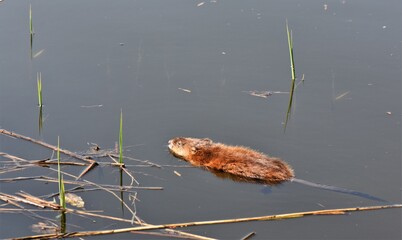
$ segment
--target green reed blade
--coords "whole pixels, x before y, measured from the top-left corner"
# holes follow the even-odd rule
[[[61,178],[60,182],[61,190],[59,194],[60,201],[60,205],[61,205],[63,209],[66,209],[65,191],[64,180],[62,175]]]
[[[119,163],[122,164],[123,164],[123,146],[122,148],[123,144],[123,118],[122,109],[121,111],[120,117],[120,121],[119,138]]]
[[[41,108],[43,104],[42,99],[42,84],[41,73],[39,73],[41,72],[37,73],[37,86],[38,100],[38,104]]]
[[[286,20],[286,28],[287,32],[288,44],[290,60],[291,68],[292,80],[294,80],[296,78],[294,62],[293,47],[292,33],[291,29],[289,32],[288,22]]]
[[[284,127],[286,130],[287,123],[289,119],[291,114],[291,110],[293,101],[293,97],[294,93],[296,76],[294,62],[293,47],[292,32],[293,31],[289,30],[287,19],[286,22],[286,26],[288,43],[289,53],[291,68],[291,77],[292,77],[291,81],[291,85],[289,97],[288,107],[286,115],[285,123]]]
[[[57,152],[58,170],[58,176],[59,194],[60,206],[64,207],[62,208],[64,209],[66,208],[65,195],[65,191],[63,178],[61,174],[60,163],[60,144],[59,135],[58,138]]]

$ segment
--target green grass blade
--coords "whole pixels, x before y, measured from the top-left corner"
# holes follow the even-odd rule
[[[287,20],[286,21],[286,27],[288,43],[289,54],[291,67],[291,77],[292,77],[291,81],[291,85],[289,97],[288,108],[287,110],[285,122],[284,129],[286,129],[287,123],[290,117],[293,100],[295,85],[296,76],[294,62],[293,47],[292,32],[289,28]]]
[[[65,195],[65,191],[63,178],[61,174],[60,165],[60,141],[58,136],[57,154],[58,168],[58,176],[59,194],[60,206],[64,207],[62,208],[64,209],[66,208]]]
[[[58,138],[57,152],[58,168],[58,178],[60,184],[60,182],[61,177],[60,168],[60,145],[59,136]],[[60,190],[60,185],[59,186],[59,192]]]
[[[293,47],[292,32],[289,30],[288,23],[286,20],[286,26],[288,42],[289,53],[291,68],[292,80],[294,80],[296,78],[294,62]]]
[[[65,193],[65,190],[63,176],[61,176],[60,184],[61,190],[59,194],[60,194],[59,196],[60,200],[60,204],[64,210],[65,209],[66,209]]]
[[[120,121],[119,138],[119,163],[122,164],[123,164],[123,146],[122,148],[123,144],[123,118],[122,109],[121,111],[120,117]]]
[[[41,108],[43,104],[42,99],[42,84],[41,73],[39,73],[41,72],[37,73],[37,86],[38,100],[38,104]]]
[[[294,93],[295,81],[296,80],[292,79],[291,87],[289,97],[288,107],[286,115],[285,124],[285,128],[286,130],[287,123],[290,117],[291,113],[293,99]]]

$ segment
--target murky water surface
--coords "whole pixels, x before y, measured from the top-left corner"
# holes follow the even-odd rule
[[[377,205],[382,203],[354,196],[325,191],[294,183],[287,183],[268,189],[261,185],[242,183],[220,178],[202,169],[188,167],[187,163],[172,157],[167,150],[167,141],[176,136],[206,137],[232,145],[245,145],[285,160],[292,165],[298,178],[360,191],[397,203],[401,203],[401,55],[402,34],[400,28],[402,3],[397,0],[383,1],[234,1],[230,0],[204,1],[122,1],[46,1],[5,0],[0,3],[0,127],[55,145],[59,135],[62,148],[81,153],[85,152],[95,143],[103,149],[114,149],[118,140],[119,116],[123,110],[125,156],[150,161],[163,167],[135,166],[144,164],[126,158],[127,169],[142,186],[163,187],[163,190],[137,190],[136,214],[149,224],[158,224],[247,217],[322,209]],[[401,210],[388,210],[353,213],[345,216],[323,216],[281,221],[230,224],[180,229],[191,233],[221,239],[239,239],[251,232],[256,232],[254,239],[401,239]],[[284,133],[284,124],[289,94],[274,94],[267,98],[252,97],[247,91],[290,91],[290,70],[285,23],[287,19],[292,30],[296,70],[299,80],[304,73],[305,82],[297,86],[292,116]],[[85,210],[101,210],[100,214],[130,219],[131,215],[112,194],[104,191],[77,192],[85,200]],[[30,226],[47,220],[21,214],[0,212],[0,238],[35,235]],[[29,160],[52,158],[52,151],[32,143],[0,135],[0,151]],[[67,231],[103,230],[130,227],[129,223],[93,217],[83,217],[68,214]],[[57,184],[31,180],[27,181],[0,182],[1,193],[14,194],[22,190],[36,196],[42,196],[59,191]],[[1,156],[0,179],[33,176],[58,177],[55,172],[43,167],[31,167],[12,172],[6,171],[16,164]],[[82,178],[99,184],[119,185],[120,174],[117,168],[102,164],[91,171]],[[42,72],[43,97],[42,128],[39,132],[36,82],[36,72]],[[158,238],[154,236],[126,234],[92,237],[97,239]],[[31,54],[29,38],[29,3],[32,7],[34,35]],[[37,212],[58,225],[57,212]],[[63,166],[64,171],[77,176],[84,167]],[[124,201],[134,209],[128,193],[124,193]],[[128,186],[132,180],[124,174],[123,183]],[[112,159],[102,158],[97,161],[111,163]],[[63,155],[63,161],[75,160]],[[0,209],[14,207],[2,204]]]

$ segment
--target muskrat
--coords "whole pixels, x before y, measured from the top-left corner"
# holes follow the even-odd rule
[[[169,140],[168,145],[169,151],[176,157],[189,162],[195,166],[203,167],[215,173],[220,172],[236,176],[228,178],[236,178],[241,181],[262,183],[267,184],[278,184],[287,181],[297,182],[306,185],[326,190],[355,195],[373,200],[385,202],[385,200],[363,193],[343,188],[315,183],[300,179],[294,178],[294,172],[290,165],[278,158],[272,157],[244,146],[232,146],[220,143],[213,142],[210,138],[201,138],[177,137]]]

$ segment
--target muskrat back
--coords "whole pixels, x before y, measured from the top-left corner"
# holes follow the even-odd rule
[[[290,180],[294,177],[294,173],[291,167],[285,162],[278,158],[272,157],[262,153],[243,146],[232,146],[214,142],[207,138],[200,139],[196,138],[178,137],[177,138],[171,139],[168,146],[171,153],[177,157],[187,161],[196,166],[204,167],[212,170],[216,170],[225,172],[245,178],[253,179],[268,183],[277,183]]]

